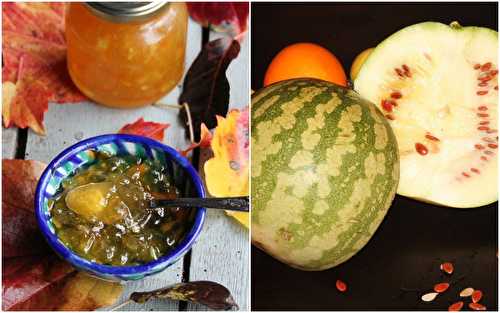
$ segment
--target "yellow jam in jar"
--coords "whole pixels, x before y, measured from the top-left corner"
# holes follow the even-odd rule
[[[141,3],[144,7],[144,2],[130,3],[110,2],[108,3],[71,3],[66,14],[66,33],[68,70],[73,81],[82,92],[91,99],[103,105],[121,108],[128,108],[148,105],[158,100],[175,87],[183,75],[186,43],[188,13],[185,3],[175,2],[163,3],[141,15]],[[128,4],[134,7],[117,8],[113,6],[119,4]],[[100,8],[97,4],[102,4]]]

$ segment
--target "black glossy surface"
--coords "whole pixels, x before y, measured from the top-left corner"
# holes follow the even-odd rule
[[[498,248],[498,203],[477,209],[462,210],[438,207],[397,196],[385,219],[372,239],[360,252],[347,262],[333,269],[321,272],[305,272],[293,269],[275,260],[252,246],[252,310],[446,310],[448,305],[459,299],[458,294],[463,288],[471,286],[483,290],[485,296],[481,302],[491,310],[498,310],[498,260],[496,255]],[[373,46],[402,27],[419,22],[430,20],[448,23],[458,19],[462,25],[477,25],[498,29],[497,4],[396,4],[290,4],[252,3],[252,89],[261,88],[265,69],[274,55],[282,48],[291,43],[303,41],[315,42],[328,48],[338,57],[347,71],[356,55],[366,48]],[[420,299],[421,294],[431,291],[433,284],[447,280],[453,283],[449,290],[431,303],[423,303]],[[444,261],[451,261],[455,266],[455,272],[451,277],[440,273],[439,264]],[[339,278],[347,282],[349,290],[344,295],[336,291],[335,281]]]

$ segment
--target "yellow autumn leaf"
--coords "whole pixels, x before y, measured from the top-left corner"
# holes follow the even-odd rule
[[[249,131],[248,126],[248,107],[242,111],[234,110],[229,112],[225,118],[217,116],[218,125],[215,130],[211,144],[214,156],[204,163],[205,178],[207,189],[211,195],[217,197],[240,196],[247,196],[249,193],[249,186],[248,151],[249,142],[248,135]],[[226,211],[227,214],[233,217],[246,227],[249,228],[249,214],[245,212]]]

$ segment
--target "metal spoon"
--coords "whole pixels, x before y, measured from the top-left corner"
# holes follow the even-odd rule
[[[112,182],[102,182],[100,183],[91,183],[80,186],[69,191],[65,198],[66,204],[70,209],[79,214],[88,217],[105,215],[104,211],[107,205],[106,197],[113,186]],[[186,198],[164,199],[158,198],[149,202],[151,208],[162,207],[191,208],[204,207],[214,209],[219,209],[249,212],[249,197],[228,197],[226,198]]]
[[[160,200],[154,200],[150,201],[150,208],[163,207],[174,207],[185,208],[204,207],[212,209],[218,209],[249,212],[249,196],[245,197],[236,197],[214,198],[180,198]]]

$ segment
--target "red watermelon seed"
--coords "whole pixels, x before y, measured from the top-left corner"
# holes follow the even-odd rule
[[[481,66],[481,71],[486,71],[490,70],[490,69],[492,65],[491,61],[486,63]]]
[[[400,92],[396,91],[394,92],[392,92],[390,96],[392,96],[390,97],[394,99],[398,99],[402,98],[402,94]]]
[[[454,268],[453,264],[449,262],[445,262],[440,265],[440,269],[446,273],[448,274],[452,274],[454,270]]]
[[[428,150],[426,146],[420,143],[415,143],[415,148],[417,152],[421,155],[426,155],[428,154]]]
[[[475,173],[478,174],[480,174],[480,171],[476,168],[471,168],[470,170]]]
[[[337,290],[341,292],[345,292],[347,290],[347,286],[346,283],[341,280],[337,280],[336,282],[336,286]]]
[[[382,100],[381,103],[382,108],[386,111],[388,112],[392,112],[393,106],[391,102],[392,101]]]
[[[428,133],[424,136],[428,139],[434,141],[440,141],[438,138],[429,133]]]
[[[477,303],[470,303],[469,306],[470,309],[475,310],[482,310],[482,311],[486,310],[486,307],[484,305]]]
[[[460,311],[462,308],[464,304],[463,301],[459,301],[459,302],[454,303],[448,307],[448,311]]]
[[[476,290],[472,293],[471,298],[473,302],[473,303],[477,303],[481,300],[482,296],[483,295],[481,290]]]
[[[439,283],[434,286],[434,291],[440,293],[442,293],[446,291],[449,287],[450,286],[449,283]]]

